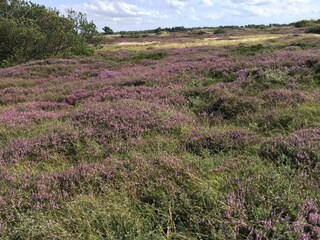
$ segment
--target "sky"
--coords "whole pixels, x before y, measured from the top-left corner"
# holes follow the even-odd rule
[[[152,0],[68,0],[30,0],[33,2],[47,6],[56,8],[64,13],[66,9],[72,9],[86,14],[89,20],[93,20],[100,30],[105,26],[109,26],[115,31],[141,30],[150,29],[154,29],[160,27],[172,27],[176,26],[193,27],[202,27],[207,26],[212,27],[224,25],[237,25],[258,24],[281,23],[288,23],[304,19],[320,19],[320,0]]]

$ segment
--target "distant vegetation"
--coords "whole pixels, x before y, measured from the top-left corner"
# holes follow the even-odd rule
[[[102,40],[94,23],[87,20],[85,14],[79,13],[72,10],[68,11],[66,16],[62,15],[55,9],[49,9],[43,6],[29,2],[17,0],[0,0],[0,65],[5,66],[14,63],[24,62],[33,59],[41,59],[55,56],[80,55],[89,55],[94,52],[89,48],[88,44],[96,45]]]
[[[126,36],[132,36],[136,37],[147,36],[147,34],[159,34],[162,32],[174,33],[177,32],[189,32],[205,30],[209,30],[213,31],[214,34],[221,34],[225,33],[228,28],[229,30],[236,29],[265,29],[275,27],[288,27],[293,26],[298,28],[305,27],[313,27],[309,32],[314,31],[314,27],[318,24],[320,23],[320,19],[318,20],[303,20],[296,22],[288,24],[279,24],[275,23],[271,24],[264,25],[266,24],[250,24],[241,26],[235,25],[228,25],[216,27],[193,27],[189,28],[182,26],[175,27],[169,28],[168,27],[164,28],[159,27],[155,29],[146,30],[130,31],[123,31],[115,32],[115,34],[120,34]],[[113,34],[113,30],[112,32],[106,34]],[[109,32],[109,29],[107,29],[107,32]]]
[[[226,31],[222,28],[217,28],[214,32],[214,34],[224,34]]]
[[[103,30],[105,35],[115,34],[114,33],[114,32],[110,27],[106,26],[103,28]]]

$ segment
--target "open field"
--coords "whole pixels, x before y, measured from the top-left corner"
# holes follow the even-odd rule
[[[100,51],[116,51],[123,50],[138,51],[156,49],[163,49],[184,48],[188,47],[211,46],[222,46],[235,45],[243,43],[245,44],[256,43],[262,43],[269,40],[274,40],[282,37],[291,36],[282,34],[274,35],[270,34],[266,35],[259,34],[261,35],[236,36],[233,36],[225,38],[212,37],[208,38],[198,39],[192,39],[188,41],[179,42],[179,43],[175,42],[169,43],[156,41],[134,42],[121,42],[113,44],[106,44]]]
[[[320,237],[320,35],[305,34],[289,28],[276,33],[261,30],[245,35],[231,30],[225,34],[169,34],[161,36],[151,35],[141,38],[118,37],[106,40],[105,45],[92,57],[40,60],[0,70],[0,239],[222,239],[295,239],[316,240]]]

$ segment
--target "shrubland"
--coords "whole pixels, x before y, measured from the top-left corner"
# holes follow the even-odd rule
[[[161,41],[156,49],[142,47],[134,50],[122,41],[154,41],[153,34],[142,39],[114,38],[106,50],[97,51],[94,55],[69,58],[51,58],[33,61],[0,70],[0,239],[263,239],[302,239],[315,240],[320,238],[320,196],[319,192],[320,152],[320,80],[319,76],[320,52],[317,35],[305,34],[292,27],[279,30],[277,38],[260,38],[261,31],[268,35],[268,30],[255,29],[256,35],[242,35],[242,42],[228,43],[227,34],[238,34],[238,28],[217,36],[212,33],[197,34],[181,33],[161,37]],[[198,43],[210,37],[218,38],[219,45],[190,46],[190,38]],[[41,30],[35,25],[32,31],[42,39]],[[175,42],[175,48],[160,48],[168,42]],[[47,17],[62,21],[55,13],[51,12]],[[6,17],[4,23],[19,24],[14,20]],[[74,31],[75,22],[64,19]],[[40,12],[48,10],[38,6]],[[26,8],[34,6],[25,3]],[[73,32],[72,37],[80,37]]]

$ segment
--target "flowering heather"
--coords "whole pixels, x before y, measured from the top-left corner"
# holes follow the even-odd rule
[[[14,164],[27,158],[28,160],[33,161],[45,161],[51,158],[52,154],[56,153],[64,155],[67,157],[72,157],[76,150],[76,145],[79,140],[79,133],[71,129],[58,128],[51,132],[42,136],[37,137],[33,139],[18,139],[14,140],[5,147],[0,151],[0,161],[7,163]]]
[[[48,102],[34,102],[32,103],[24,104],[19,106],[19,107],[4,111],[0,115],[0,123],[1,123],[8,127],[16,127],[16,126],[21,128],[32,125],[37,124],[49,119],[57,119],[64,115],[61,111],[54,111],[59,109],[64,108],[68,105],[67,104]]]
[[[72,94],[68,95],[64,101],[65,102],[68,104],[73,105],[74,105],[82,100],[90,97],[93,96],[94,92],[93,91],[83,90],[77,90],[79,91],[74,91]]]
[[[278,161],[289,164],[294,167],[298,167],[311,172],[320,173],[320,129],[316,128],[317,129],[303,129],[295,132],[286,138],[280,137],[269,140],[262,145],[260,152],[261,156],[274,161]]]
[[[106,69],[107,70],[102,71],[97,77],[92,77],[88,79],[88,81],[103,80],[105,80],[116,77],[118,74],[117,72]]]
[[[113,86],[112,86],[98,90],[77,92],[67,97],[66,102],[75,105],[73,104],[79,103],[84,101],[88,103],[93,102],[98,102],[113,101],[122,99],[126,99],[146,101],[146,100],[166,104],[179,105],[184,104],[185,100],[183,96],[179,96],[179,89],[175,88],[161,88],[138,86],[139,87]]]
[[[320,59],[319,38],[312,35],[306,35],[303,28],[274,27],[269,31],[251,28],[227,29],[225,34],[214,34],[211,29],[135,37],[127,36],[105,36],[106,45],[96,51],[95,56],[40,60],[0,70],[0,239],[78,239],[250,239],[254,240],[285,239],[318,240],[320,236],[319,180],[320,166],[320,113],[318,101],[320,97],[319,66]],[[262,35],[245,36],[249,33]]]
[[[297,233],[300,239],[305,240],[310,240],[319,239],[320,237],[320,207],[315,204],[314,202],[310,201],[305,201],[303,205],[303,207],[298,214],[297,219],[294,223],[292,227],[292,230]]]
[[[8,88],[2,89],[0,91],[0,104],[2,105],[21,102],[26,101],[32,92],[29,89],[21,87],[10,87],[12,88]]]
[[[21,127],[25,127],[25,126],[39,123],[47,119],[58,118],[57,114],[52,113],[41,110],[35,110],[27,112],[18,111],[15,109],[11,110],[6,111],[0,115],[0,123],[1,123],[8,127],[14,127],[16,126]]]
[[[241,130],[224,130],[226,131],[218,130],[211,130],[203,133],[199,132],[191,132],[191,137],[187,143],[187,147],[189,150],[198,154],[204,150],[208,150],[213,154],[217,153],[226,152],[232,150],[244,150],[244,148],[249,146],[255,142],[257,137],[255,133],[249,131]]]
[[[1,173],[3,177],[0,181],[3,185],[0,188],[1,195],[3,193],[2,204],[0,208],[5,206],[18,209],[25,208],[37,209],[50,208],[60,208],[63,202],[71,197],[76,192],[83,192],[90,191],[89,186],[95,185],[95,189],[99,190],[100,185],[110,180],[115,174],[117,167],[118,166],[107,160],[102,163],[93,164],[81,163],[78,165],[61,172],[45,173],[39,175],[27,174],[28,173],[23,174],[23,180],[16,175],[11,175],[5,170],[1,169]],[[2,187],[7,184],[11,184],[13,188],[9,190]],[[21,195],[26,193],[28,194],[23,199]]]
[[[240,115],[245,114],[256,112],[259,108],[263,101],[255,96],[245,96],[241,90],[236,89],[236,85],[232,85],[223,83],[219,83],[214,86],[211,86],[206,89],[199,92],[188,92],[187,95],[190,95],[189,100],[191,105],[196,113],[201,114],[206,114],[210,116],[214,116],[219,115],[226,119],[233,119]],[[194,102],[194,97],[203,99],[199,104],[197,100],[195,105]]]
[[[312,100],[312,98],[302,92],[298,91],[293,91],[285,89],[277,89],[273,90],[269,90],[265,93],[263,97],[266,101],[267,103],[273,105],[271,106],[277,105],[281,105],[285,106],[290,105],[295,105],[303,103]]]
[[[84,133],[89,136],[98,141],[106,141],[110,140],[114,137],[120,137],[126,139],[130,137],[134,137],[149,131],[158,131],[168,129],[176,124],[177,122],[173,116],[169,121],[164,122],[166,116],[160,116],[167,111],[162,105],[149,104],[139,101],[120,101],[115,104],[110,104],[106,103],[93,105],[89,108],[84,108],[77,111],[72,115],[72,119],[75,124],[84,127]]]

